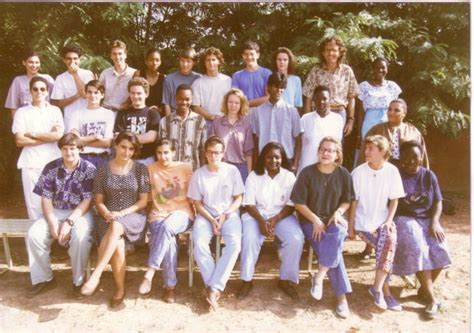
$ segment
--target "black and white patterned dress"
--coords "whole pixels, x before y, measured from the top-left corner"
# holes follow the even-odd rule
[[[150,185],[148,173],[146,166],[135,161],[129,172],[125,175],[117,175],[112,173],[110,169],[110,163],[106,163],[99,167],[94,182],[94,193],[101,193],[104,197],[104,203],[110,211],[119,211],[127,208],[138,202],[140,193],[148,193],[150,190]],[[146,211],[144,209],[124,216],[117,219],[122,225],[125,231],[125,238],[129,243],[142,242],[146,231]],[[105,234],[109,225],[102,216],[98,215],[96,222],[96,229],[99,243]]]

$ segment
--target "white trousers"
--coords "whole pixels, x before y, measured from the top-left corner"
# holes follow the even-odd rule
[[[51,266],[50,252],[53,241],[48,223],[43,216],[32,225],[28,231],[26,239],[31,280],[33,285],[46,281],[50,281],[53,277]],[[93,215],[90,209],[87,213],[77,220],[72,228],[68,252],[71,259],[71,265],[73,277],[73,285],[80,286],[85,280],[87,265],[89,258],[90,249],[92,244],[92,232],[94,224]],[[72,210],[64,210],[54,209],[54,213],[60,222],[60,226],[67,217],[71,216]]]
[[[41,174],[42,169],[38,168],[22,168],[21,171],[23,189],[25,202],[29,219],[35,220],[39,219],[42,215],[41,201],[41,197],[33,192],[33,190]]]

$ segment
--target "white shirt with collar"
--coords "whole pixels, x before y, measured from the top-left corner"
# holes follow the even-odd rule
[[[126,101],[129,95],[127,86],[129,81],[131,80],[136,70],[127,65],[126,66],[125,70],[120,74],[116,72],[114,67],[106,68],[100,75],[99,80],[105,87],[105,96],[103,102],[103,107],[114,110],[118,110],[122,104]]]

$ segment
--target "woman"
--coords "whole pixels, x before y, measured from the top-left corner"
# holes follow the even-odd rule
[[[393,266],[393,273],[402,276],[416,274],[421,284],[418,294],[428,301],[425,311],[426,316],[431,319],[437,315],[441,306],[434,293],[433,284],[441,271],[451,264],[444,232],[439,220],[442,212],[442,197],[437,178],[433,172],[421,166],[423,150],[422,146],[416,141],[409,141],[402,144],[401,148],[400,171],[406,195],[399,203],[394,221],[397,228],[398,244]]]
[[[359,125],[356,127],[361,129],[361,131],[359,139],[365,137],[367,133],[373,126],[387,121],[387,109],[391,101],[397,99],[402,91],[396,82],[384,79],[388,72],[388,62],[385,58],[379,57],[372,62],[372,75],[370,79],[361,83],[360,86],[360,94],[358,97],[363,104],[363,111],[358,118]]]
[[[150,249],[148,261],[148,269],[139,288],[139,293],[145,295],[151,292],[153,278],[156,271],[163,262],[163,280],[165,289],[164,300],[169,303],[175,303],[175,287],[177,283],[177,268],[178,250],[177,235],[187,230],[194,219],[194,210],[190,201],[186,196],[192,173],[192,167],[185,163],[173,160],[174,151],[170,139],[160,139],[157,143],[155,152],[158,161],[148,165],[151,188],[150,200],[152,204],[148,215],[149,229],[151,234],[149,243]]]
[[[244,183],[252,167],[252,159],[254,143],[249,118],[247,117],[249,108],[247,99],[241,90],[233,87],[224,97],[221,110],[224,116],[214,120],[211,126],[210,135],[217,135],[224,141],[226,148],[223,161],[235,165],[238,169]]]
[[[287,76],[287,86],[282,95],[282,99],[289,104],[294,106],[299,109],[303,107],[302,94],[302,85],[301,80],[298,76],[294,75],[296,70],[296,59],[294,55],[291,50],[285,47],[279,47],[274,55],[274,63],[272,68],[274,72],[278,72]]]
[[[5,108],[10,109],[12,118],[18,108],[31,104],[32,100],[32,96],[29,89],[29,83],[31,78],[38,76],[45,78],[47,82],[47,87],[50,94],[54,84],[54,79],[49,75],[39,73],[41,62],[40,64],[39,54],[33,51],[27,51],[22,59],[22,63],[25,69],[25,74],[15,77],[9,89],[5,104]],[[49,95],[48,93],[46,100],[49,100]]]
[[[122,304],[125,294],[125,271],[126,267],[125,256],[125,243],[136,243],[142,241],[144,237],[146,222],[145,209],[150,188],[148,172],[145,166],[132,160],[140,154],[140,144],[135,134],[128,132],[121,132],[115,139],[114,144],[116,155],[111,161],[99,167],[94,183],[95,204],[99,215],[96,223],[98,235],[100,240],[99,253],[96,267],[89,279],[83,286],[81,290],[82,294],[88,296],[93,294],[99,284],[102,273],[110,260],[116,286],[116,290],[110,301],[110,306],[114,308]]]
[[[359,88],[355,76],[351,67],[343,63],[347,50],[342,40],[337,36],[331,36],[323,40],[320,45],[321,66],[313,67],[303,85],[303,90],[305,109],[305,113],[311,112],[312,108],[312,95],[315,88],[320,85],[324,85],[329,87],[331,91],[331,99],[330,103],[331,111],[338,113],[343,118],[344,128],[343,132],[344,136],[348,136],[352,131],[354,119],[355,98],[359,93]]]
[[[147,51],[145,58],[145,66],[141,70],[137,70],[134,74],[134,77],[141,77],[146,79],[150,85],[149,96],[147,97],[145,102],[147,106],[160,112],[162,117],[166,116],[162,107],[162,100],[163,86],[166,75],[159,72],[159,68],[161,64],[161,54],[159,50],[155,48],[152,48]]]
[[[342,253],[344,241],[347,235],[347,222],[342,216],[348,209],[353,196],[352,184],[349,172],[341,165],[343,161],[342,147],[340,141],[333,137],[327,136],[322,139],[318,147],[319,162],[308,166],[301,171],[296,182],[291,198],[301,218],[303,233],[319,257],[319,268],[318,272],[312,279],[311,295],[317,300],[321,300],[323,293],[323,279],[327,275],[337,299],[336,314],[343,318],[349,317],[350,313],[345,294],[353,291],[347,274]]]
[[[257,160],[255,170],[251,172],[246,182],[243,204],[246,208],[246,212],[242,217],[242,230],[243,228],[241,259],[241,272],[240,276],[243,282],[237,295],[238,300],[246,297],[252,288],[252,279],[261,248],[265,238],[275,235],[280,243],[280,254],[281,261],[279,287],[289,296],[293,299],[298,299],[298,295],[294,286],[299,283],[299,264],[304,242],[304,237],[294,211],[293,203],[289,199],[295,180],[294,174],[288,170],[289,164],[284,148],[278,143],[270,142],[264,146]]]
[[[407,105],[405,101],[399,98],[391,101],[389,105],[387,115],[388,117],[388,121],[374,126],[367,132],[366,137],[376,135],[381,135],[387,139],[391,146],[391,157],[390,162],[393,164],[398,165],[400,154],[400,147],[404,142],[414,140],[420,143],[423,149],[422,164],[424,167],[429,168],[428,156],[423,136],[419,130],[413,125],[403,121],[407,114]],[[358,163],[359,165],[365,162],[365,159],[364,151],[365,147],[363,142],[360,150],[361,152]]]
[[[349,238],[353,240],[356,234],[364,241],[376,249],[376,267],[374,286],[369,288],[369,292],[372,296],[377,307],[384,310],[389,309],[395,311],[401,311],[402,307],[392,295],[389,288],[388,277],[392,270],[394,256],[397,244],[397,232],[393,220],[397,207],[398,199],[405,196],[400,174],[395,166],[388,162],[390,155],[390,145],[387,139],[381,135],[367,136],[364,141],[364,152],[367,162],[353,170],[352,175],[355,196],[350,208]]]

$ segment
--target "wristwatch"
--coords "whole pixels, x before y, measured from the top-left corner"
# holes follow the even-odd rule
[[[74,226],[75,222],[71,219],[69,219],[69,218],[64,221],[67,222],[71,227]]]

